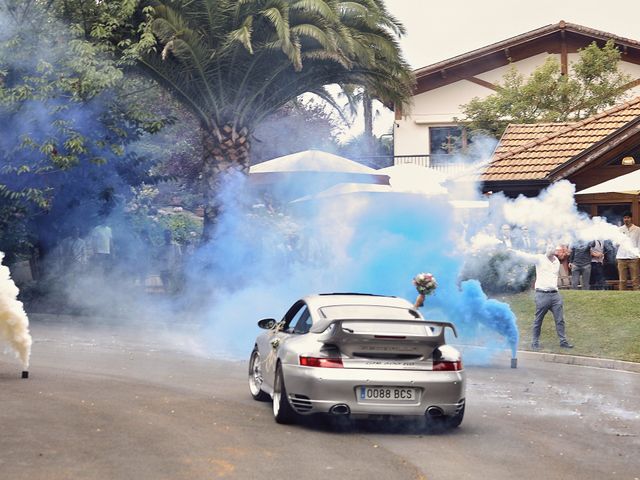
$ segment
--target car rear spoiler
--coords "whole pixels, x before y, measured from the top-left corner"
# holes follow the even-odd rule
[[[313,327],[309,330],[314,333],[326,333],[318,341],[325,343],[340,341],[354,336],[353,332],[347,327],[348,323],[376,322],[385,321],[384,319],[338,319],[332,321],[321,330],[315,331]],[[437,334],[427,338],[435,340],[440,344],[445,344],[445,329],[450,328],[453,332],[455,337],[458,337],[455,325],[449,322],[426,320],[397,320],[386,320],[388,322],[406,325],[411,325],[430,326],[439,328],[440,330]],[[369,336],[373,339],[376,335],[364,335],[360,334],[359,337],[363,337]]]

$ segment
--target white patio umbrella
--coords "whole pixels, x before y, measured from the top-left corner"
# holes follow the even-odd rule
[[[362,164],[340,156],[319,150],[308,150],[272,159],[250,167],[249,178],[254,184],[266,184],[275,183],[290,178],[303,177],[307,178],[311,176],[319,178],[338,179],[332,184],[344,182],[371,183],[389,185],[389,176],[375,170]]]
[[[577,192],[576,195],[607,193],[619,193],[636,195],[640,194],[640,169],[632,172],[609,180]]]
[[[311,201],[315,201],[334,198],[347,195],[351,196],[356,195],[375,195],[382,194],[387,195],[391,194],[402,195],[417,195],[424,196],[424,192],[409,191],[401,189],[397,190],[392,187],[394,186],[370,184],[341,183],[314,195],[307,195],[290,202],[292,205],[301,204]],[[487,209],[489,205],[489,201],[479,200],[449,200],[448,202],[455,210],[468,210]],[[446,190],[443,192],[439,191],[435,193],[427,194],[429,196],[433,195],[438,196],[446,194]]]
[[[314,195],[307,195],[292,201],[291,204],[293,204],[315,200],[322,199],[331,198],[343,195],[366,194],[390,193],[394,190],[388,185],[351,183],[340,183]]]

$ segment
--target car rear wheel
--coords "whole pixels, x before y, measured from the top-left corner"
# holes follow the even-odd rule
[[[260,360],[260,355],[256,347],[252,352],[249,364],[249,388],[253,398],[258,401],[266,401],[271,397],[261,389],[263,381],[263,377]]]
[[[291,406],[288,399],[281,366],[278,364],[275,376],[273,398],[273,413],[276,422],[280,424],[289,424],[294,422],[296,416],[295,412]]]
[[[463,420],[465,411],[465,406],[463,406],[459,412],[451,416],[447,416],[435,417],[429,419],[429,424],[426,429],[432,429],[437,431],[441,431],[453,429],[459,427]]]

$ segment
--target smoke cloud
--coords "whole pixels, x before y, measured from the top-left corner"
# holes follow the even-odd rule
[[[1,263],[5,254],[0,251],[0,340],[4,340],[13,349],[23,365],[24,369],[28,369],[31,350],[32,340],[29,330],[29,325],[28,318],[24,310],[21,302],[17,300],[19,291],[11,278],[9,269]]]
[[[109,224],[118,240],[114,256],[118,265],[107,272],[85,264],[53,266],[52,290],[64,289],[64,297],[80,313],[105,321],[123,321],[132,325],[153,321],[165,331],[178,331],[186,325],[199,327],[197,337],[209,355],[246,358],[255,339],[257,319],[282,315],[291,304],[302,296],[320,292],[360,292],[398,296],[413,300],[417,294],[411,282],[416,274],[427,270],[436,276],[439,288],[427,298],[423,313],[428,319],[453,321],[461,336],[460,341],[487,346],[487,359],[493,351],[508,348],[515,355],[519,337],[516,318],[507,305],[487,297],[479,281],[490,267],[489,262],[499,256],[498,281],[523,284],[529,273],[515,257],[510,256],[500,233],[503,225],[510,226],[514,242],[526,226],[531,242],[530,251],[544,251],[546,244],[571,243],[577,240],[608,239],[620,244],[629,241],[614,225],[590,219],[576,210],[573,184],[557,182],[536,198],[520,197],[514,200],[497,193],[488,200],[479,194],[477,182],[463,176],[457,181],[426,177],[426,168],[407,166],[404,175],[397,176],[391,192],[362,191],[290,200],[326,189],[309,174],[303,178],[288,178],[261,191],[242,175],[229,175],[220,194],[222,208],[214,240],[189,257],[180,295],[151,295],[144,289],[144,257],[154,248],[139,241],[131,221],[120,212],[112,211],[109,218],[95,218],[104,201],[94,192],[109,192],[115,198],[130,198],[130,171],[125,171],[130,159],[94,151],[108,161],[100,166],[85,162],[71,170],[50,174],[48,185],[63,186],[37,231],[45,254],[54,251],[76,226],[85,238],[97,223]],[[70,122],[81,135],[99,137],[106,132],[97,120],[107,108],[113,94],[107,92],[87,104],[72,104],[61,110],[55,98],[24,104],[20,114],[9,116],[0,109],[0,126],[17,134],[0,138],[0,151],[19,152],[11,156],[14,167],[24,164],[35,153],[18,150],[17,140],[28,132],[38,144],[55,135],[54,121]],[[0,333],[17,353],[23,364],[28,365],[31,342],[27,319],[6,266],[0,266]],[[475,139],[473,159],[487,158],[496,144]],[[6,41],[16,32],[0,12],[0,41]],[[38,58],[26,57],[16,67],[35,73]],[[15,191],[25,187],[19,175],[2,180]],[[67,53],[62,47],[47,58],[53,64]],[[471,200],[485,204],[458,208],[452,202]]]
[[[465,212],[454,209],[447,194],[427,195],[410,190],[401,192],[384,192],[355,188],[352,193],[312,197],[286,204],[280,203],[277,210],[262,201],[258,191],[254,198],[246,193],[252,191],[251,181],[239,176],[228,177],[220,199],[226,207],[220,217],[215,240],[200,251],[189,269],[188,285],[191,292],[198,291],[209,300],[202,310],[204,317],[203,337],[211,352],[243,358],[255,340],[257,319],[282,315],[291,304],[306,294],[335,292],[360,292],[403,297],[412,301],[417,296],[411,280],[417,273],[428,271],[435,275],[439,287],[427,299],[424,313],[426,318],[451,321],[457,325],[463,341],[480,342],[491,351],[508,348],[515,353],[518,342],[518,331],[515,317],[506,304],[487,298],[477,281],[460,281],[460,273],[465,261],[465,252],[460,249]],[[267,197],[277,203],[280,199]]]

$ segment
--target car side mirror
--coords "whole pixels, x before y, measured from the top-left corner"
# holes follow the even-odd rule
[[[258,322],[258,327],[262,329],[273,329],[276,324],[277,323],[275,319],[271,318],[267,318],[259,321]]]

